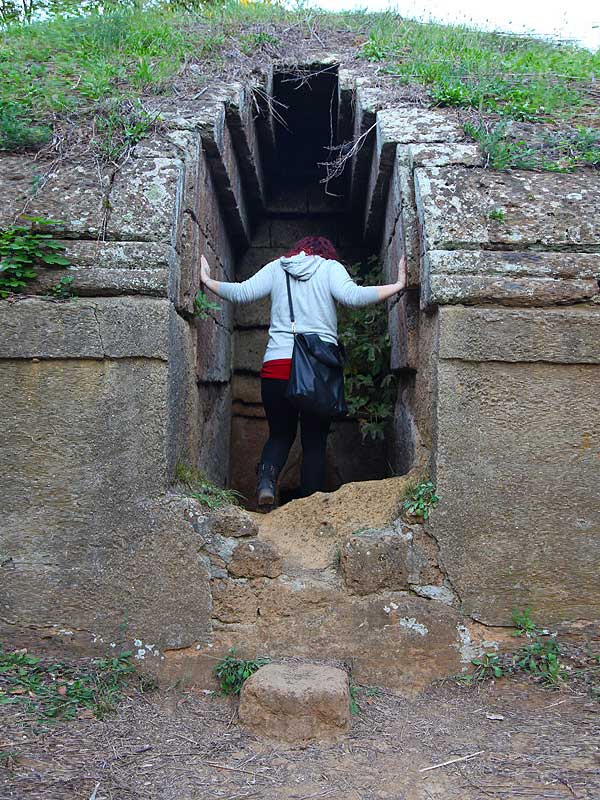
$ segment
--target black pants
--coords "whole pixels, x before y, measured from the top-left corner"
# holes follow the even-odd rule
[[[280,471],[284,466],[295,438],[299,419],[303,454],[301,472],[301,495],[306,496],[324,489],[325,458],[327,438],[330,426],[330,420],[309,414],[301,413],[284,397],[288,381],[277,379],[261,378],[261,393],[269,428],[269,438],[262,451],[261,462],[273,465]]]

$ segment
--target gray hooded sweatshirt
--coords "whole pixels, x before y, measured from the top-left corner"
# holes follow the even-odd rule
[[[267,264],[249,279],[239,283],[220,283],[220,295],[227,300],[240,303],[248,303],[270,295],[271,313],[268,344],[263,361],[291,358],[293,349],[293,336],[287,294],[285,272],[289,273],[297,333],[317,333],[324,341],[337,342],[337,320],[335,300],[347,306],[358,307],[376,302],[378,298],[377,287],[360,287],[352,279],[343,265],[336,261],[305,254],[303,250],[297,255],[279,258]]]

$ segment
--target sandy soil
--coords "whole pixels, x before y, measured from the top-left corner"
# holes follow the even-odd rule
[[[337,743],[322,743],[299,748],[255,738],[237,726],[235,702],[192,691],[170,691],[130,697],[115,715],[103,721],[87,718],[31,729],[13,708],[4,705],[0,751],[13,753],[0,766],[0,797],[4,800],[149,800],[240,800],[259,797],[268,800],[479,800],[483,798],[579,798],[600,799],[600,704],[574,690],[549,691],[527,682],[505,679],[498,682],[468,687],[447,680],[410,699],[387,693],[359,698],[361,712],[353,717],[352,733]],[[465,756],[469,759],[424,771],[428,767]]]

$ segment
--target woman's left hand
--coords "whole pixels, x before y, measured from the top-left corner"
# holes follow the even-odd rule
[[[209,263],[203,253],[200,259],[200,277],[202,283],[206,283],[211,278],[210,268]]]

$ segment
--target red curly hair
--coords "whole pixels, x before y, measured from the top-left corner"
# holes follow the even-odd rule
[[[339,260],[335,247],[329,239],[325,237],[308,236],[301,239],[294,244],[291,249],[284,254],[285,257],[290,257],[303,251],[308,255],[317,255],[329,260]]]

